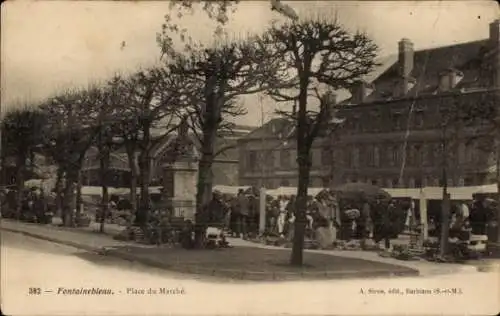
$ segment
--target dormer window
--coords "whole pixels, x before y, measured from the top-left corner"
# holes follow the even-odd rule
[[[458,70],[451,68],[443,71],[439,73],[439,91],[443,91],[441,92],[448,91],[454,89],[463,78],[464,76],[462,72]]]
[[[402,113],[398,112],[393,112],[392,115],[392,123],[393,129],[397,130],[401,129],[401,127]]]
[[[367,97],[373,93],[374,89],[371,84],[370,84],[366,82],[360,82],[360,83],[353,87],[351,91],[352,98],[351,96],[352,103],[357,104],[362,103],[366,101]]]

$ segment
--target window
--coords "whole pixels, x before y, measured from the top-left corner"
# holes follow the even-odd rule
[[[402,124],[401,119],[402,121],[402,117],[401,113],[397,112],[396,112],[392,114],[392,126],[394,130],[398,130],[401,129]]]
[[[423,183],[422,178],[418,177],[420,178],[415,179],[415,187],[417,188],[421,188]]]
[[[468,163],[474,163],[475,161],[476,156],[475,153],[475,148],[474,144],[470,143],[466,145],[465,150],[465,162]]]
[[[458,182],[458,186],[459,186],[463,187],[465,182],[463,178],[461,177],[460,177]]]
[[[419,167],[423,165],[424,159],[423,149],[421,144],[416,144],[413,146],[415,158],[414,160],[415,166],[417,166]]]
[[[424,144],[422,144],[421,147],[421,165],[424,166],[428,165],[429,164],[428,149],[428,145]]]
[[[426,156],[427,163],[428,165],[432,165],[435,161],[435,158],[437,154],[436,151],[436,145],[434,144],[428,144],[427,149],[427,158]]]
[[[424,111],[422,110],[416,110],[414,114],[414,123],[416,128],[422,128],[424,125]]]
[[[399,164],[400,160],[400,150],[399,146],[395,145],[393,145],[391,150],[390,153],[392,155],[390,158],[391,164],[392,166],[396,166]]]
[[[357,168],[358,166],[359,168],[359,148],[357,147],[353,147],[352,154],[351,159],[352,157],[351,163],[351,167]]]
[[[255,171],[257,167],[257,152],[255,151],[250,151],[248,154],[247,166],[248,170],[253,171]]]
[[[370,121],[369,123],[370,129],[374,131],[378,131],[379,130],[380,120],[380,115],[377,111],[373,111],[371,112],[370,113]]]
[[[274,158],[273,151],[271,150],[266,150],[262,152],[263,156],[263,162],[267,169],[269,169],[274,167]]]
[[[373,166],[374,164],[374,146],[370,145],[366,147],[366,165],[369,166]]]
[[[399,183],[399,180],[395,178],[395,179],[392,180],[392,186],[390,187],[394,188],[397,188]]]
[[[359,131],[360,129],[361,124],[360,123],[360,115],[358,114],[356,115],[354,115],[352,119],[352,124],[354,131]]]
[[[319,178],[313,178],[312,185],[314,187],[319,188],[323,187],[323,179],[318,177]]]
[[[324,165],[329,165],[332,163],[333,157],[331,150],[328,148],[322,148],[321,153],[321,164]]]
[[[344,164],[349,167],[351,167],[352,153],[352,148],[350,145],[348,148],[347,146],[344,152]]]
[[[415,182],[414,178],[410,178],[408,181],[408,187],[411,188],[415,188]]]
[[[284,169],[290,168],[291,162],[291,155],[289,150],[285,149],[282,149],[280,153],[280,166],[283,170]]]
[[[386,183],[388,189],[389,188],[393,188],[393,180],[389,179],[388,179]]]
[[[414,166],[415,162],[414,148],[413,145],[409,144],[407,144],[406,147],[406,158],[405,156],[406,161],[405,162],[407,166]]]
[[[374,146],[373,153],[374,161],[374,165],[375,167],[379,167],[380,165],[380,155],[379,148],[378,146]]]
[[[324,188],[328,188],[330,186],[330,182],[331,182],[329,177],[323,177],[322,180],[322,187]]]

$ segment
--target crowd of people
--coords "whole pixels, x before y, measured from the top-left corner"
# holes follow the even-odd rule
[[[412,201],[403,201],[391,199],[383,195],[369,198],[361,194],[353,198],[340,197],[334,192],[326,190],[315,196],[308,196],[305,213],[306,225],[306,238],[317,241],[323,247],[329,247],[337,240],[347,241],[360,239],[362,247],[369,238],[376,244],[384,243],[384,248],[390,248],[390,240],[396,238],[405,229],[420,222],[418,209]],[[260,198],[254,190],[240,190],[235,196],[214,191],[211,201],[197,214],[194,223],[204,223],[203,227],[215,227],[226,232],[231,236],[246,239],[259,236],[260,206]],[[491,230],[496,228],[496,203],[491,199],[479,196],[471,202],[455,202],[451,203],[450,222],[450,237],[466,238],[469,234],[496,236]],[[2,205],[2,216],[40,223],[50,223],[56,211],[53,194],[48,194],[39,188],[24,189],[20,210],[17,206],[18,194],[16,190],[6,189],[0,191],[0,201]],[[266,201],[265,235],[278,237],[284,240],[292,241],[294,234],[294,223],[296,219],[296,197],[282,195],[277,197],[267,196]],[[123,218],[123,222],[131,222],[133,218],[128,210],[130,206],[126,199],[113,196],[110,200],[109,217]],[[430,210],[430,225],[434,226],[433,233],[439,238],[442,224],[440,206],[434,211]],[[166,215],[161,216],[156,209],[151,218],[171,217]]]
[[[2,217],[9,218],[18,218],[25,221],[41,223],[50,223],[54,214],[51,205],[51,196],[45,193],[42,189],[33,187],[22,191],[22,195],[20,208],[18,208],[18,191],[10,188],[0,190],[0,200],[2,213]]]
[[[396,239],[402,231],[421,228],[419,209],[411,199],[402,200],[389,198],[383,195],[369,198],[361,194],[354,198],[339,198],[334,192],[325,191],[315,196],[309,196],[305,212],[306,220],[306,237],[316,241],[324,247],[328,247],[337,240],[348,241],[359,240],[363,248],[368,239],[385,248],[391,248],[391,239]],[[213,198],[205,207],[204,220],[208,225],[224,229],[231,236],[245,239],[254,237],[259,235],[259,197],[255,192],[240,190],[237,195],[223,194],[217,191],[213,192]],[[449,221],[451,237],[469,232],[476,235],[493,235],[488,231],[496,223],[494,219],[496,206],[491,199],[478,198],[471,202],[452,202]],[[266,196],[266,221],[265,234],[292,241],[294,233],[294,223],[296,219],[296,197],[283,195],[276,197]],[[430,219],[435,228],[434,232],[439,238],[441,227],[441,206]]]
[[[372,237],[376,244],[385,241],[385,246],[389,247],[390,239],[395,238],[402,231],[407,214],[408,207],[393,200],[388,200],[386,196],[381,196],[370,200],[361,196],[355,199],[339,199],[333,192],[325,191],[315,196],[308,196],[305,213],[306,225],[306,237],[317,241],[324,247],[330,246],[338,239],[348,241],[354,239],[365,240]],[[213,192],[213,198],[206,206],[202,216],[197,219],[202,220],[209,226],[215,226],[226,230],[230,236],[246,239],[257,236],[259,232],[259,196],[253,192],[240,190],[236,196],[221,193],[217,191]],[[294,223],[296,219],[296,196],[281,196],[276,197],[266,196],[266,221],[265,234],[292,241],[294,233]]]

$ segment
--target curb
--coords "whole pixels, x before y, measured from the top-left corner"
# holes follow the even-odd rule
[[[75,242],[64,240],[43,235],[24,231],[10,228],[0,227],[0,230],[21,234],[30,237],[51,242],[85,250],[91,252],[98,252],[102,250],[102,248],[99,248],[90,246]]]
[[[33,233],[11,228],[0,227],[0,230],[21,234],[30,237],[80,249],[104,256],[112,257],[134,262],[167,271],[172,272],[192,274],[216,277],[228,279],[237,279],[243,281],[284,281],[313,280],[318,278],[345,279],[353,278],[357,279],[362,278],[399,277],[404,277],[419,276],[420,272],[415,269],[407,268],[402,271],[375,270],[369,271],[325,271],[303,272],[278,272],[250,271],[234,269],[219,269],[187,266],[180,266],[170,265],[151,259],[134,255],[123,251],[101,247],[94,247],[71,241],[63,240],[39,234]]]

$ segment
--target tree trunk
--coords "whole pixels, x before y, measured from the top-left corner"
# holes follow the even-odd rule
[[[292,253],[291,252],[290,264],[294,266],[302,266],[303,262],[303,252],[306,221],[307,195],[309,180],[310,167],[311,165],[310,156],[311,140],[308,138],[310,126],[307,115],[307,91],[309,82],[307,74],[301,74],[300,90],[299,94],[298,107],[297,134],[297,152],[298,154],[297,161],[299,173],[298,187],[296,201],[295,230],[293,238]]]
[[[55,187],[55,205],[56,211],[55,209],[56,216],[63,218],[62,206],[63,192],[62,184],[64,172],[62,168],[58,167],[57,171],[57,175]]]
[[[215,134],[216,129],[212,130],[207,130],[204,134],[200,160],[198,164],[198,178],[196,200],[196,211],[198,212],[211,200],[213,180],[212,173],[212,168],[214,157],[214,144],[216,139]]]
[[[25,188],[24,184],[25,180],[26,157],[22,156],[21,154],[18,158],[17,162],[16,183],[17,190],[16,213],[16,219],[20,220],[22,211],[23,193]]]
[[[76,216],[75,220],[78,226],[80,222],[82,214],[81,213],[83,203],[82,194],[82,174],[81,170],[79,170],[77,175],[76,192],[76,211],[75,216]]]
[[[303,257],[304,239],[307,219],[306,218],[307,200],[310,168],[309,159],[309,151],[306,149],[301,149],[298,159],[299,176],[298,185],[298,189],[295,210],[296,208],[295,220],[294,227],[295,225],[293,240],[292,253],[291,255],[290,264],[294,266],[303,266]]]
[[[99,150],[100,158],[101,184],[102,188],[102,192],[100,214],[100,232],[104,234],[104,229],[106,218],[108,214],[109,198],[108,185],[109,171],[110,157],[110,153],[108,149],[104,146]]]
[[[495,146],[496,158],[495,156],[496,168],[496,176],[497,194],[496,199],[497,203],[496,218],[496,231],[497,229],[496,243],[500,243],[500,139],[498,135],[497,137],[497,141]]]
[[[73,212],[76,206],[75,203],[75,185],[78,179],[77,171],[73,170],[68,170],[66,178],[64,191],[63,202],[63,225],[67,227],[73,227],[74,221]]]
[[[203,140],[201,146],[201,155],[198,167],[198,178],[196,200],[196,212],[200,212],[206,203],[207,203],[211,200],[212,190],[212,167],[214,158],[214,150],[219,123],[221,119],[222,98],[218,97],[214,90],[215,86],[207,83],[206,98],[206,110],[203,116]],[[222,93],[223,89],[221,89],[218,93]]]
[[[129,197],[132,208],[131,212],[135,217],[137,210],[137,180],[138,176],[136,159],[134,146],[127,146],[126,144],[126,150],[127,152],[130,171],[130,183],[129,185],[130,189],[130,193]]]
[[[143,122],[143,148],[139,156],[140,182],[140,206],[135,220],[136,224],[140,226],[144,226],[148,221],[150,209],[149,189],[151,169],[150,148],[150,122]]]

